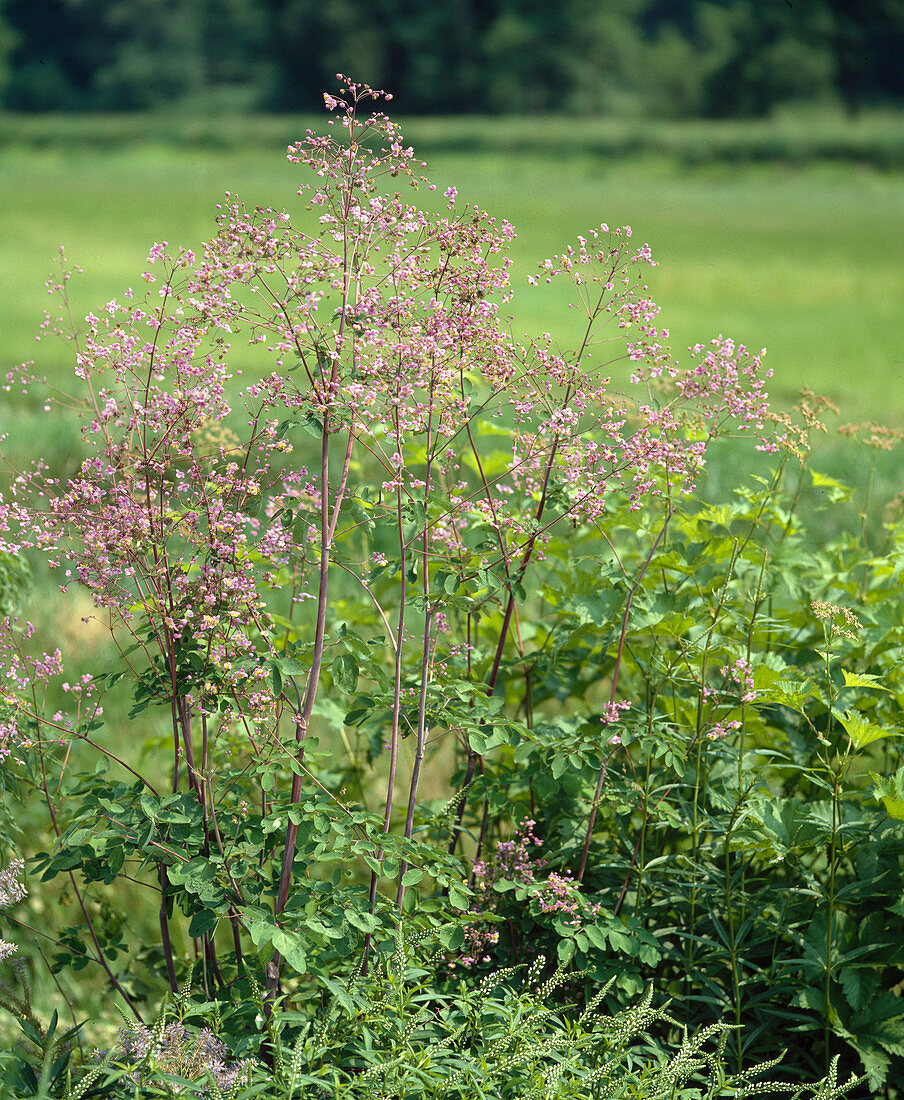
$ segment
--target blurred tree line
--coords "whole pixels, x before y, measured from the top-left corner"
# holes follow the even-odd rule
[[[557,112],[747,117],[764,115],[785,101],[841,101],[853,113],[866,104],[904,102],[904,0],[297,0],[0,0],[0,104],[11,110],[124,110],[184,106],[196,110],[258,109],[303,111],[315,108],[340,71],[393,91],[398,113]]]

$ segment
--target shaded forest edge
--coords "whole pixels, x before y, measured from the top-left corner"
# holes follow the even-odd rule
[[[529,0],[452,0],[446,4],[389,0],[135,0],[0,0],[0,106],[17,111],[149,110],[188,102],[203,110],[315,111],[337,71],[354,73],[393,92],[398,114],[508,113],[741,118],[765,117],[788,102],[833,103],[855,116],[866,107],[904,103],[904,3],[900,0],[806,0],[569,0],[552,5]]]

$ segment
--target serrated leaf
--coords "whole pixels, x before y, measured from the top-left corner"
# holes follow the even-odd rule
[[[888,693],[892,693],[890,688],[886,687],[878,677],[872,675],[848,672],[848,670],[842,668],[842,673],[846,687],[860,687],[884,691]]]
[[[794,996],[792,1000],[795,1005],[817,1012],[822,1012],[825,1008],[825,997],[823,991],[812,987],[803,987]]]
[[[870,1003],[866,1010],[851,1022],[849,1027],[854,1038],[860,1042],[866,1040],[870,1045],[877,1044],[890,1053],[898,1055],[904,1054],[904,1015],[901,1000],[890,991],[886,991]]]
[[[812,487],[824,491],[821,495],[825,495],[831,503],[838,503],[850,499],[853,491],[841,482],[831,477],[811,469]]]
[[[898,820],[904,820],[904,768],[899,768],[894,776],[880,776],[870,771],[870,776],[874,783],[874,799],[881,800],[889,816]]]
[[[861,749],[871,743],[886,737],[899,736],[897,731],[873,723],[859,711],[847,711],[842,713],[833,712],[840,723],[847,733],[856,748]]]
[[[842,968],[839,977],[846,999],[856,1013],[861,1011],[875,993],[879,979],[877,974],[870,968],[860,968],[852,966]]]
[[[881,1050],[874,1048],[866,1048],[859,1043],[853,1043],[860,1057],[872,1087],[877,1089],[881,1087],[886,1078],[891,1063],[889,1058]]]

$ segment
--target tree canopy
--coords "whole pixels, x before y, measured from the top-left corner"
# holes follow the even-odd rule
[[[786,101],[840,101],[853,113],[866,104],[904,102],[904,0],[557,0],[371,0],[0,0],[0,104],[12,110],[113,110],[167,107],[179,104],[222,110],[234,108],[303,111],[315,108],[340,71],[392,91],[401,113],[513,112],[748,117],[765,115]]]

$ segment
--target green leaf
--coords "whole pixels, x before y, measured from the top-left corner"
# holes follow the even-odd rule
[[[852,673],[845,669],[841,669],[846,687],[861,687],[870,689],[879,690],[891,693],[891,689],[885,686],[878,677],[866,674]]]
[[[874,792],[873,797],[882,801],[889,816],[899,820],[904,820],[904,767],[900,767],[893,776],[880,776],[870,771],[870,776],[874,784]]]
[[[868,1005],[867,1010],[851,1022],[850,1030],[859,1041],[865,1038],[893,1054],[900,1055],[904,1054],[904,1015],[900,998],[890,991],[886,991]]]
[[[826,496],[831,503],[838,503],[850,499],[853,491],[838,480],[811,470],[812,485],[814,489],[823,491],[821,495]]]
[[[273,663],[270,668],[271,688],[274,698],[278,699],[282,695],[283,687],[282,675],[277,663]]]
[[[463,911],[468,909],[471,904],[471,898],[470,893],[465,886],[452,883],[449,888],[449,901],[453,908]]]
[[[611,926],[605,930],[607,937],[613,949],[629,954],[633,954],[632,949],[633,944],[631,936],[627,932],[615,927]]]
[[[359,667],[357,659],[352,653],[343,653],[332,662],[331,670],[334,683],[338,689],[348,694],[352,694],[356,691],[359,677]]]
[[[381,926],[380,921],[374,914],[349,907],[344,910],[345,917],[351,925],[357,928],[367,934],[371,934],[377,931]]]
[[[206,932],[212,932],[216,927],[219,920],[217,914],[209,910],[204,909],[197,912],[193,915],[190,923],[188,933],[190,937],[195,938],[199,937]]]
[[[557,957],[559,965],[566,966],[572,959],[575,953],[575,944],[573,940],[564,938],[558,940],[557,947]]]
[[[470,749],[482,756],[487,750],[487,736],[481,731],[473,729],[468,732],[468,741]]]
[[[859,711],[848,711],[840,713],[838,711],[833,712],[857,749],[861,749],[873,742],[886,737],[901,736],[897,731],[883,727],[872,722]]]
[[[304,431],[308,434],[316,438],[321,438],[323,434],[323,425],[321,421],[312,414],[306,414],[299,422]]]
[[[415,885],[423,879],[424,873],[422,869],[413,867],[406,870],[402,878],[402,885],[406,887]]]
[[[460,949],[464,943],[464,929],[459,925],[443,928],[440,934],[440,941],[447,950],[456,951]]]
[[[281,657],[274,662],[284,677],[308,675],[308,667],[296,658],[292,657]]]
[[[302,937],[297,933],[278,929],[273,933],[270,941],[275,949],[279,952],[283,959],[297,972],[301,974],[306,973],[307,963]]]

